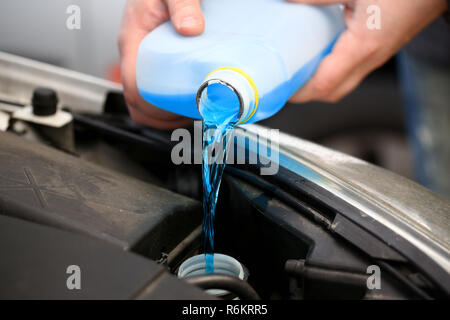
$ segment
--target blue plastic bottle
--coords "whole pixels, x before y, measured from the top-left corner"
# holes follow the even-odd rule
[[[222,97],[228,102],[228,107],[239,109],[239,123],[252,123],[269,117],[278,112],[286,102],[313,74],[321,61],[331,50],[336,39],[345,27],[342,8],[338,5],[330,6],[313,6],[291,3],[281,0],[204,0],[202,4],[206,25],[204,33],[196,37],[185,37],[178,35],[169,22],[164,23],[146,36],[140,45],[137,62],[137,84],[139,92],[145,100],[158,107],[181,115],[197,119],[201,118],[197,104],[205,90],[213,84],[215,88],[210,100],[217,99],[216,104],[220,107]],[[234,104],[230,105],[230,92],[236,95]],[[223,85],[227,90],[218,88]]]

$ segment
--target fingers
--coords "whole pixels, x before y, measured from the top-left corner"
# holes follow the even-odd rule
[[[147,103],[140,95],[137,88],[136,79],[136,63],[139,46],[143,38],[156,27],[165,21],[169,19],[169,15],[166,4],[161,0],[129,0],[125,8],[123,20],[118,42],[121,59],[121,73],[123,89],[124,94],[132,119],[139,123],[162,129],[175,127],[181,123],[184,118],[153,106]]]
[[[203,32],[205,23],[204,20],[200,5],[200,0],[167,0],[168,7],[171,18],[172,23],[177,32],[183,35],[188,36],[193,36],[201,34]]]
[[[324,58],[312,78],[295,94],[291,98],[292,102],[300,103],[312,100],[333,101],[338,98],[332,94],[338,89],[359,66],[366,59],[366,52],[361,47],[360,42],[350,31],[345,31],[338,40],[330,54]]]
[[[138,123],[160,129],[170,129],[185,126],[192,122],[192,120],[166,111],[155,107],[146,102],[140,95],[137,88],[136,79],[136,63],[139,46],[143,38],[150,32],[158,26],[169,19],[170,17],[174,26],[178,32],[184,35],[196,35],[201,33],[204,28],[204,21],[200,6],[200,0],[181,1],[177,0],[128,0],[127,4],[125,8],[123,21],[119,37],[119,47],[121,58],[121,73],[125,99],[129,108],[131,118]]]
[[[296,93],[291,97],[290,101],[296,103],[302,103],[313,100],[317,100],[331,102],[336,102],[357,86],[362,79],[358,75],[356,71],[363,58],[358,47],[358,41],[349,31],[345,31],[341,36],[335,45],[332,52],[322,61],[312,78]],[[347,22],[351,17],[352,11],[352,4],[356,0],[285,0],[289,2],[316,5],[346,4],[345,16]]]
[[[143,38],[151,31],[169,18],[166,6],[161,0],[129,0],[124,10],[123,20],[119,36],[118,43],[121,59],[121,68],[122,80],[125,92],[137,92],[135,76],[135,68],[138,49]]]

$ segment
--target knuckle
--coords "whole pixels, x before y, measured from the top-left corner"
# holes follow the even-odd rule
[[[373,56],[378,53],[378,51],[382,48],[380,43],[378,42],[380,41],[372,40],[370,41],[366,41],[364,45],[364,49],[367,55],[369,56]]]
[[[164,6],[159,5],[154,3],[155,2],[148,2],[148,4],[146,8],[145,7],[144,18],[144,25],[153,25],[154,21],[164,21],[168,19],[168,15],[167,11]]]
[[[184,11],[193,7],[194,5],[194,1],[190,0],[173,0],[173,7],[175,11]]]
[[[290,97],[289,102],[294,103],[294,104],[297,103],[301,102],[301,100],[298,95],[299,94],[294,94],[294,95]]]
[[[326,96],[333,88],[334,87],[332,82],[328,79],[326,78],[322,78],[324,79],[317,79],[313,84],[314,91],[316,91],[318,95],[322,96]]]
[[[336,103],[340,101],[343,97],[340,95],[332,95],[328,97],[324,100],[327,102],[332,103]]]
[[[133,107],[128,105],[129,114],[131,119],[136,123],[141,124],[145,124],[145,119],[143,119],[142,115]]]
[[[137,99],[135,95],[130,93],[129,90],[126,89],[126,85],[124,83],[124,90],[123,92],[126,103],[129,108],[130,109],[134,109],[137,104]]]
[[[130,106],[128,106],[130,118],[135,122],[138,123],[139,119],[136,114]]]

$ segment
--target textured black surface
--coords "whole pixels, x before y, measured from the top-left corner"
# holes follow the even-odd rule
[[[111,171],[92,164],[75,157],[7,133],[0,133],[0,214],[13,216],[67,230],[71,230],[103,239],[116,244],[125,249],[135,249],[154,259],[158,259],[162,250],[166,252],[175,246],[201,222],[201,207],[198,202],[169,191]]]
[[[206,299],[210,297],[200,290],[175,278],[154,262],[136,254],[124,251],[118,247],[97,239],[69,232],[63,231],[10,217],[0,216],[0,253],[2,257],[0,261],[0,299],[133,299],[138,298],[167,299]],[[69,265],[78,265],[81,271],[81,289],[69,290],[66,285],[68,277],[72,275],[66,272]]]

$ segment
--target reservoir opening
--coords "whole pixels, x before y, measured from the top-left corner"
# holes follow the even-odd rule
[[[248,272],[239,261],[232,257],[224,254],[216,253],[214,256],[214,274],[222,274],[232,276],[242,280],[247,281],[248,276]],[[209,274],[207,263],[205,260],[204,255],[196,255],[184,261],[180,266],[177,273],[178,278],[185,279],[190,277]],[[208,293],[218,297],[225,297],[231,294],[226,290],[218,288],[212,288],[205,291]]]

